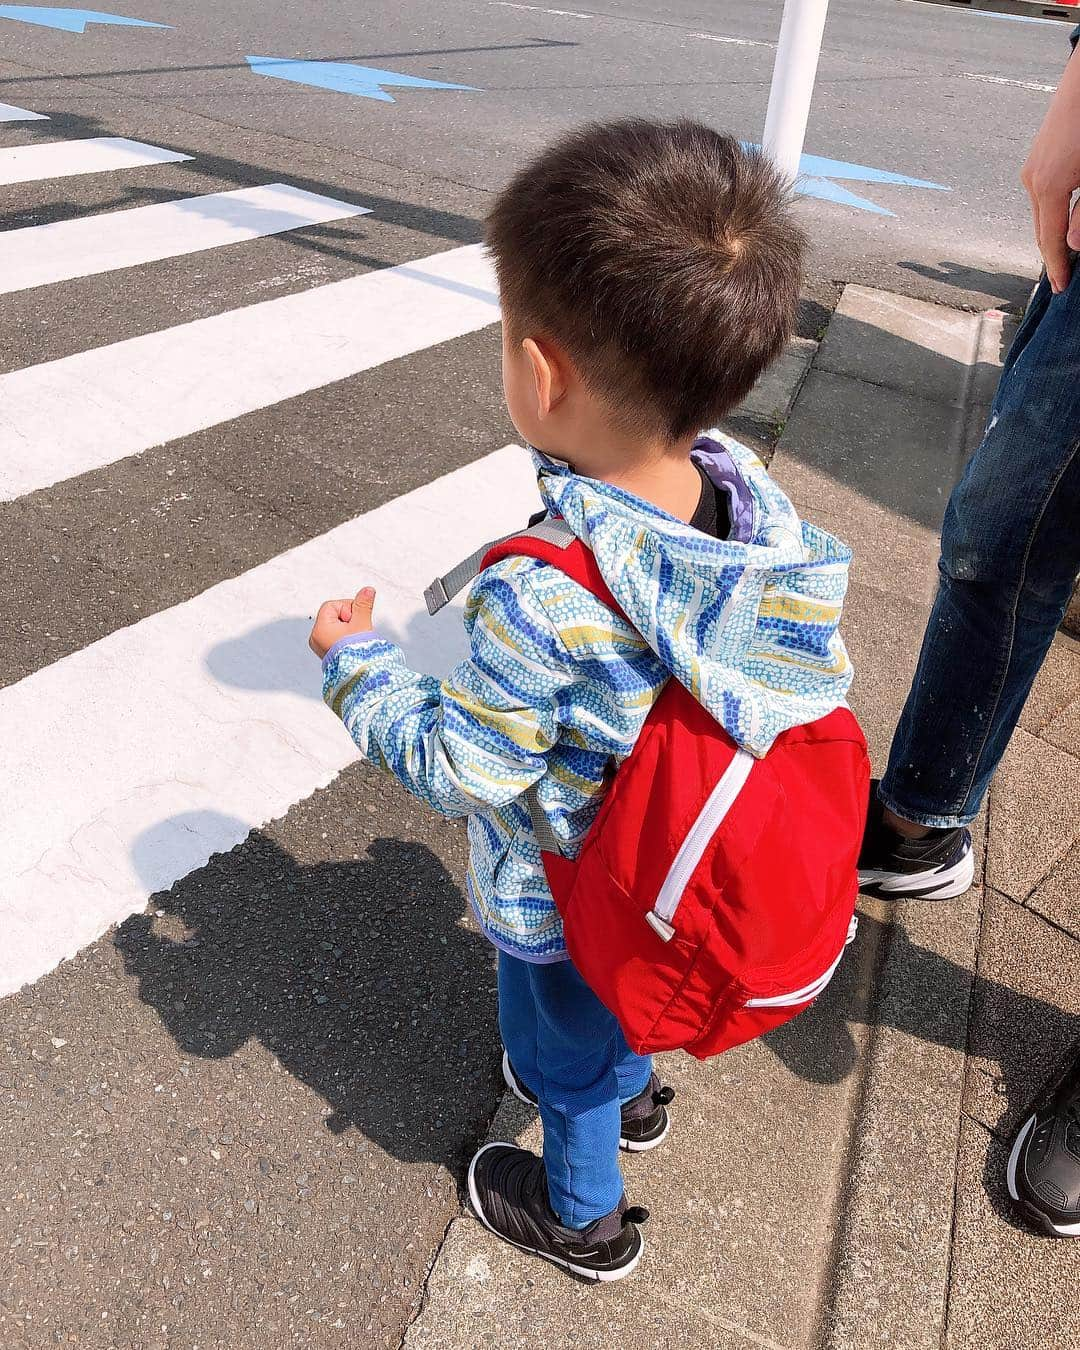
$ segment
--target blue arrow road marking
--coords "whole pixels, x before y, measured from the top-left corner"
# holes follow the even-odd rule
[[[392,103],[396,101],[382,86],[476,92],[474,87],[425,79],[367,66],[339,62],[294,60],[248,55],[246,60],[254,73],[297,83]]]
[[[948,186],[888,171],[803,153],[800,159],[800,172],[795,184],[796,194],[850,206],[868,212],[892,217],[896,214],[840,185],[842,181],[865,183],[884,183],[937,191],[952,191]],[[746,143],[748,148],[759,149],[757,145]]]
[[[796,183],[796,191],[801,195],[848,205],[872,213],[890,216],[894,213],[842,187],[838,181],[893,184],[935,191],[950,191],[948,187],[937,183],[870,167],[804,154],[800,161],[800,176]]]
[[[81,9],[72,9],[17,5],[0,5],[0,17],[75,33],[85,33],[87,23],[122,26],[168,29],[170,25],[108,13]]]

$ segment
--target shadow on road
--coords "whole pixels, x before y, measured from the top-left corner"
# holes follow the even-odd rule
[[[399,1160],[436,1162],[456,1171],[485,1126],[497,1095],[498,1037],[492,949],[478,933],[461,926],[468,905],[461,889],[435,851],[420,842],[376,837],[356,860],[301,863],[271,837],[256,831],[240,846],[212,861],[151,902],[158,913],[133,916],[119,927],[114,940],[144,1002],[152,1006],[184,1053],[213,1058],[231,1056],[252,1038],[261,1042],[287,1071],[320,1095],[331,1109],[326,1128],[339,1133],[353,1126]],[[135,859],[158,848],[157,831],[140,842]],[[193,813],[187,827],[204,831],[203,813]]]
[[[833,983],[808,1011],[763,1038],[773,1052],[795,1073],[809,1082],[838,1083],[854,1070],[859,1054],[848,1025],[889,1026],[926,1042],[978,1054],[999,1064],[998,1091],[1008,1099],[1008,1122],[1016,1120],[1027,1103],[1032,1087],[1030,1041],[1035,1034],[1049,1045],[1068,1046],[1079,1030],[1074,1019],[1053,1005],[976,974],[937,953],[912,943],[902,927],[861,913],[858,934]],[[968,1046],[968,1004],[973,1008],[980,1044]],[[879,988],[879,975],[887,963],[889,980]],[[947,906],[940,919],[948,923]]]
[[[286,181],[289,186],[368,208],[384,224],[395,225],[423,236],[459,243],[476,243],[483,237],[480,219],[354,188],[340,179],[330,182],[292,170],[283,175],[281,169],[208,152],[155,134],[150,137],[156,147],[187,155],[190,159],[170,165],[187,181],[180,192],[133,185],[104,206],[72,199],[37,207],[29,214],[25,207],[0,214],[0,229],[29,224],[38,225],[119,208],[174,200],[184,195]],[[368,236],[356,216],[347,228],[330,225],[307,226],[277,236],[297,249],[337,258],[362,267],[382,267],[388,260],[368,255],[359,248]],[[26,138],[47,141],[115,136],[115,128],[98,117],[41,107],[33,109],[47,114],[48,120],[19,124]],[[356,182],[361,182],[362,168],[357,165]]]
[[[359,54],[329,55],[307,58],[313,61],[362,64],[375,61],[464,54],[488,54],[509,51],[533,51],[554,48],[571,48],[579,46],[577,42],[536,36],[521,42],[405,50]],[[4,78],[7,85],[61,81],[93,81],[99,79],[228,71],[249,72],[250,66],[246,59],[226,62],[132,68],[75,74],[47,73]]]
[[[990,1070],[993,1094],[1005,1099],[1000,1117],[992,1131],[984,1174],[987,1195],[1002,1219],[1020,1229],[1004,1188],[1003,1168],[1013,1136],[1028,1114],[1030,1102],[1053,1067],[1069,1054],[1080,1053],[1080,1021],[1057,1006],[980,975],[910,941],[902,926],[861,914],[857,938],[830,987],[807,1012],[762,1039],[791,1071],[807,1081],[826,1084],[839,1082],[856,1069],[860,1053],[851,1034],[851,1025],[894,1028],[917,1039],[991,1061],[996,1067]],[[965,1102],[965,1113],[976,1122],[978,1114]],[[948,905],[941,906],[941,922],[948,923]],[[953,1186],[952,1175],[942,1178],[942,1185]]]
[[[993,272],[965,264],[942,260],[936,266],[912,261],[900,261],[896,264],[901,269],[942,284],[953,286],[963,291],[1006,297],[1009,305],[1018,313],[1024,309],[1035,284],[1035,278],[1012,273]]]

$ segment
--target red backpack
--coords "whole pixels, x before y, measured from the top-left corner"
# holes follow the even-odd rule
[[[582,977],[619,1022],[631,1048],[639,1054],[681,1048],[703,1059],[776,1028],[807,1008],[828,983],[854,933],[857,863],[869,791],[869,766],[865,737],[848,707],[781,734],[761,760],[739,746],[677,679],[671,678],[654,705],[632,751],[619,767],[577,859],[564,858],[533,793],[529,804],[550,888],[562,918],[568,952]],[[510,556],[530,556],[556,567],[625,619],[588,548],[554,518],[481,551],[433,586],[427,596],[432,613],[482,569]]]

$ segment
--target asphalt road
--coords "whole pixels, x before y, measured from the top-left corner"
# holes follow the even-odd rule
[[[159,753],[154,728],[205,735],[207,671],[161,637],[187,602],[212,626],[211,588],[295,558],[293,551],[367,512],[388,508],[406,546],[428,528],[424,492],[441,474],[475,463],[513,438],[498,392],[498,333],[493,321],[417,341],[289,392],[257,388],[238,412],[210,408],[214,366],[193,361],[187,324],[235,317],[271,301],[327,295],[335,283],[476,242],[489,197],[524,154],[577,120],[624,113],[695,114],[753,140],[762,126],[780,3],[698,5],[573,7],[573,14],[508,3],[283,6],[243,0],[230,7],[134,0],[128,13],[172,28],[90,27],[84,35],[0,19],[0,100],[50,119],[0,121],[0,235],[59,224],[89,221],[102,248],[110,215],[277,182],[369,211],[234,244],[90,270],[72,245],[67,276],[35,286],[0,270],[0,487],[11,464],[35,487],[0,496],[0,723],[27,772],[0,778],[0,839],[21,848],[19,802],[73,821],[94,785],[84,746],[112,728],[118,764]],[[3,1346],[236,1347],[395,1345],[419,1305],[427,1265],[458,1203],[455,1179],[489,1119],[499,1082],[490,957],[466,913],[463,837],[359,765],[253,818],[274,821],[197,869],[161,870],[187,837],[241,841],[206,804],[196,767],[174,763],[159,781],[131,781],[116,808],[163,790],[175,807],[126,859],[119,825],[107,811],[32,839],[29,861],[58,903],[34,916],[48,950],[62,953],[64,924],[102,890],[105,860],[125,863],[150,906],[0,1005],[0,1339]],[[801,206],[815,245],[808,290],[827,305],[841,282],[860,281],[956,304],[1021,303],[1036,267],[1016,171],[1048,94],[1064,57],[1066,29],[985,19],[894,0],[834,0],[807,151],[946,185],[948,192],[871,182],[845,184],[893,216],[808,197]],[[318,688],[278,676],[306,622],[291,600],[285,627],[260,627],[256,655],[206,639],[213,696],[251,727],[242,773],[258,796],[266,772],[252,748]],[[473,90],[396,89],[393,103],[253,75],[247,55],[355,62]],[[11,173],[7,151],[96,137],[125,137],[190,158],[70,176]],[[108,408],[120,433],[124,380],[162,427],[137,454],[113,448]],[[392,318],[392,298],[340,330],[318,309],[296,363]],[[13,946],[6,863],[0,851],[0,974]],[[242,352],[217,357],[246,395]],[[49,471],[26,446],[71,459],[68,472]],[[84,661],[97,661],[97,703],[88,699]],[[158,367],[134,355],[162,334]],[[27,246],[55,264],[57,248],[35,235]],[[31,746],[56,767],[36,783]],[[149,658],[147,683],[133,685],[129,663]],[[453,562],[459,542],[450,529],[436,541]],[[22,721],[14,700],[41,688]]]
[[[675,0],[658,20],[655,6],[639,3],[533,5],[484,0],[356,6],[337,0],[314,7],[240,1],[227,7],[148,0],[135,7],[140,18],[174,25],[170,30],[92,27],[82,37],[7,21],[2,32],[6,99],[42,110],[81,117],[87,132],[106,127],[116,135],[167,122],[176,147],[249,132],[252,147],[269,131],[339,162],[341,157],[419,175],[471,216],[521,159],[561,129],[584,119],[625,114],[698,116],[750,140],[760,138],[781,8],[779,0],[725,0],[711,5]],[[950,302],[986,297],[1016,302],[1034,266],[1024,198],[1016,174],[1066,55],[1066,25],[1018,23],[905,0],[832,0],[806,150],[814,155],[941,184],[947,191],[845,180],[841,184],[894,216],[812,199],[803,206],[817,249],[812,271],[818,279],[864,281]],[[244,58],[248,55],[357,63],[471,87],[473,91],[401,90],[392,104],[254,75]]]

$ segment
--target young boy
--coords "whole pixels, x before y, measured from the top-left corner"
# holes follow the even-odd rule
[[[504,314],[503,379],[510,416],[534,454],[543,502],[588,545],[629,624],[553,567],[524,557],[500,561],[478,577],[465,612],[472,654],[444,683],[408,670],[401,651],[372,632],[373,591],[321,606],[310,643],[324,663],[324,694],[366,756],[443,814],[469,817],[469,892],[478,920],[498,950],[499,1013],[507,1081],[519,1096],[538,1105],[544,1128],[543,1159],[508,1144],[487,1145],[468,1172],[472,1204],[487,1227],[507,1241],[594,1280],[627,1276],[641,1257],[643,1211],[626,1205],[617,1150],[653,1148],[667,1133],[671,1095],[569,962],[524,795],[533,787],[563,854],[576,855],[615,769],[628,754],[668,678],[680,679],[740,745],[761,756],[780,732],[825,715],[843,702],[852,675],[837,629],[848,552],[837,541],[803,523],[751,453],[718,433],[699,435],[737,404],[784,345],[797,309],[803,239],[790,217],[784,184],[767,160],[700,124],[629,121],[587,128],[560,141],[520,172],[498,197],[487,224]],[[823,578],[799,592],[817,564]]]

